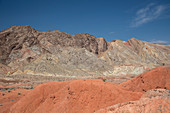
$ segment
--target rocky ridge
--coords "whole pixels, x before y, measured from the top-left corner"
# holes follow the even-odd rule
[[[85,33],[80,33],[75,35],[71,35],[60,31],[45,31],[47,32],[38,31],[29,26],[13,26],[0,32],[0,63],[9,67],[13,70],[6,73],[11,74],[30,74],[35,75],[58,76],[117,76],[129,74],[133,75],[137,75],[155,67],[162,65],[170,65],[170,45],[151,44],[147,42],[138,40],[133,38],[128,40],[128,42],[123,41],[119,40],[115,40],[108,42],[103,38],[97,38],[89,34]]]

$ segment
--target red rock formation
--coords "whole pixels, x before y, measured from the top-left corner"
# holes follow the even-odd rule
[[[120,84],[120,86],[121,86],[128,90],[133,91],[145,92],[151,89],[157,89],[161,88],[166,89],[170,89],[170,67],[166,66],[168,67],[158,67],[152,70],[142,74],[132,79]]]
[[[170,94],[169,96],[170,92],[168,90],[162,89],[155,89],[150,91],[149,91],[143,94],[142,98],[139,100],[135,101],[131,101],[115,105],[102,109],[94,113],[169,113],[170,109]]]
[[[170,90],[166,90],[166,89],[170,89],[170,67],[159,67],[147,72],[142,74],[132,79],[120,84],[120,86],[125,87],[123,88],[129,91],[141,92],[145,92],[139,100],[135,101],[131,101],[110,106],[107,107],[97,111],[94,113],[169,113],[170,109]]]
[[[9,113],[23,113],[21,112],[28,113],[79,113],[92,113],[97,110],[104,107],[119,103],[130,101],[137,100],[141,97],[142,93],[137,93],[124,90],[120,87],[116,85],[110,83],[97,80],[74,80],[76,81],[55,82],[42,84],[37,87],[31,92],[24,97],[11,107]]]

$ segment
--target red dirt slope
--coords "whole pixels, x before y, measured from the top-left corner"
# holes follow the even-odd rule
[[[98,80],[73,80],[75,81],[71,81],[57,82],[47,83],[37,86],[33,91],[29,93],[10,108],[10,113],[92,113],[95,111],[108,106],[124,102],[137,100],[141,97],[142,93],[138,92],[139,93],[124,90],[119,86],[111,83],[105,82]]]
[[[131,101],[119,104],[118,104],[111,106],[108,107],[100,110],[94,113],[169,113],[170,111],[170,94],[169,90],[161,89],[152,89],[154,90],[150,90],[143,94],[142,98],[139,100],[135,101]]]
[[[158,67],[148,72],[142,74],[132,79],[120,84],[120,86],[121,86],[128,90],[133,91],[145,92],[151,89],[159,89],[161,88],[166,89],[170,89],[170,67]]]
[[[8,113],[9,108],[19,100],[27,94],[30,90],[24,89],[17,89],[13,90],[10,90],[10,92],[6,91],[0,92],[0,113]]]

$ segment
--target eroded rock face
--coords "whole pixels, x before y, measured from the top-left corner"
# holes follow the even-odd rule
[[[105,62],[97,58],[97,56],[90,52],[85,49],[78,49],[70,48],[64,49],[60,48],[58,51],[57,49],[55,54],[51,54],[47,53],[42,55],[28,64],[20,68],[20,72],[19,70],[14,74],[19,74],[26,73],[34,75],[59,76],[98,76],[102,76],[101,72],[106,71],[110,68],[111,69]],[[94,71],[98,71],[98,73],[94,73]],[[24,72],[21,71],[24,70]]]
[[[131,39],[129,39],[128,42],[123,41],[119,40],[115,40],[110,43],[109,50],[104,53],[102,57],[102,59],[106,60],[109,64],[116,65],[121,65],[126,64],[130,65],[133,64],[137,64],[148,65],[148,67],[151,67],[151,65],[169,65],[170,57],[170,47],[169,45],[165,45],[151,44],[147,42],[138,40],[133,38]]]
[[[1,63],[5,64],[9,64],[11,62],[21,58],[27,53],[34,51],[36,54],[40,53],[38,52],[41,51],[40,45],[39,44],[38,46],[39,42],[35,34],[36,32],[36,30],[35,30],[29,26],[17,26],[15,27],[11,27],[5,30],[0,32],[0,43],[1,53],[4,53],[0,55],[0,59]],[[35,51],[35,46],[38,50],[37,53]],[[29,57],[29,56],[30,55],[26,56]]]
[[[169,105],[170,101],[170,92],[169,90],[161,89],[156,89],[148,91],[142,95],[141,99],[140,99],[136,101],[131,101],[123,103],[118,104],[116,105],[110,106],[104,109],[102,109],[94,113],[161,113],[161,112],[165,113],[169,113],[170,107]]]
[[[132,38],[127,42],[119,40],[113,40],[112,42],[108,42],[103,38],[97,38],[89,34],[85,33],[80,33],[75,35],[71,35],[60,31],[45,31],[47,32],[38,31],[29,26],[14,26],[0,32],[0,63],[7,65],[17,71],[15,74],[21,73],[28,74],[27,72],[34,74],[46,74],[55,75],[52,73],[57,73],[62,75],[66,74],[67,75],[91,75],[118,76],[124,74],[138,75],[143,72],[158,66],[163,65],[170,65],[170,45],[164,45],[152,44]],[[43,56],[52,56],[52,64],[46,65],[41,63]],[[44,71],[37,69],[41,64]],[[49,71],[48,68],[55,69],[57,71]],[[58,59],[55,62],[53,59]],[[42,71],[44,73],[38,73]],[[50,54],[52,55],[45,55]]]
[[[107,42],[103,39],[98,39],[95,37],[91,35],[86,33],[82,33],[74,35],[70,35],[66,33],[58,31],[49,31],[45,32],[37,31],[31,27],[29,26],[14,26],[0,32],[0,40],[1,38],[0,47],[2,48],[0,53],[4,53],[2,54],[1,55],[1,62],[4,64],[8,64],[12,61],[22,57],[23,53],[21,53],[21,50],[24,48],[23,52],[29,51],[27,49],[31,50],[32,51],[37,54],[41,54],[43,51],[43,49],[45,49],[51,46],[64,47],[84,48],[91,52],[95,54],[99,54],[107,50]],[[49,49],[49,52],[53,52],[52,50],[50,51]]]

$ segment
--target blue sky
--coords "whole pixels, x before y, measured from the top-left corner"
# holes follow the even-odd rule
[[[154,43],[170,44],[170,0],[0,0],[0,30],[3,30],[11,26],[18,25],[29,25],[36,29],[41,31],[54,30],[59,30],[71,34],[84,33],[88,33],[97,37],[104,37],[108,41],[116,39],[120,39],[126,41],[132,37],[136,38],[140,40],[148,41]]]

